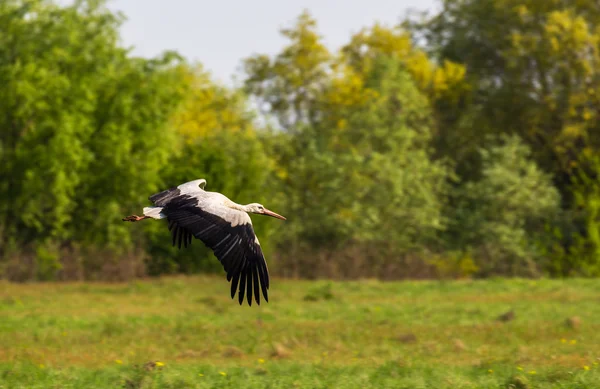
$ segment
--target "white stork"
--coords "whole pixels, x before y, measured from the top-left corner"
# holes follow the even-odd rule
[[[144,216],[131,215],[121,220],[135,222],[149,218],[156,219],[167,219],[169,228],[172,233],[173,246],[177,243],[180,249],[182,244],[186,247],[192,242],[192,236],[200,240],[213,251],[227,273],[227,280],[231,282],[231,296],[233,300],[239,283],[239,303],[242,304],[245,294],[251,307],[253,293],[256,301],[260,305],[259,283],[264,299],[268,302],[269,275],[267,265],[259,241],[254,232],[251,219],[247,213],[266,215],[285,220],[286,218],[267,209],[263,205],[256,203],[242,205],[235,203],[221,193],[205,191],[206,179],[198,179],[155,194],[148,198],[155,206],[142,208]]]

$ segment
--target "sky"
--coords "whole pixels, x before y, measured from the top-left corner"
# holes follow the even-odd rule
[[[242,59],[255,54],[277,54],[286,42],[277,32],[282,28],[291,26],[303,10],[307,9],[317,21],[319,31],[329,49],[336,49],[349,41],[351,34],[378,22],[392,26],[397,24],[409,9],[421,11],[439,9],[438,0],[220,0],[109,0],[108,8],[123,12],[127,19],[122,27],[121,34],[124,46],[132,47],[135,55],[147,57],[155,56],[166,50],[175,50],[191,61],[200,61],[216,80],[228,84],[233,84],[232,76],[239,73]]]

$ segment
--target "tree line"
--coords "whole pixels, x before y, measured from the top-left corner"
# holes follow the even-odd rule
[[[243,59],[244,84],[231,88],[214,82],[209,72],[172,51],[153,58],[138,58],[120,44],[119,28],[125,17],[107,9],[102,0],[80,0],[66,7],[50,0],[5,0],[0,3],[0,277],[16,280],[121,279],[144,275],[219,271],[220,264],[199,240],[186,250],[173,249],[166,226],[159,222],[121,223],[122,216],[140,211],[150,194],[198,178],[207,178],[207,190],[220,191],[239,203],[259,202],[289,218],[284,224],[252,218],[273,272],[286,277],[370,277],[389,278],[521,276],[596,276],[600,274],[600,185],[596,177],[600,168],[600,134],[596,120],[600,112],[600,9],[593,0],[443,0],[438,14],[410,15],[398,26],[375,25],[364,27],[335,52],[325,47],[311,13],[303,12],[292,25],[280,31],[288,42],[276,56],[256,55]]]

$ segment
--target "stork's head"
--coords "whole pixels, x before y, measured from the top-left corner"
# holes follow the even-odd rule
[[[286,220],[286,218],[278,214],[267,209],[262,205],[258,203],[252,203],[245,206],[246,213],[247,212],[249,212],[257,214],[265,215],[277,218],[282,220]]]

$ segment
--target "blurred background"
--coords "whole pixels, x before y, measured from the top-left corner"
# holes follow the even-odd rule
[[[309,2],[326,20],[323,36],[314,15],[299,3],[221,3],[217,6],[181,1],[168,7],[159,2],[91,1],[63,2],[10,0],[1,3],[0,178],[0,275],[8,280],[126,280],[137,276],[221,271],[219,264],[200,242],[188,250],[173,250],[164,223],[121,223],[122,216],[140,212],[150,194],[198,178],[207,178],[207,190],[220,191],[239,203],[260,202],[289,218],[285,224],[254,218],[274,274],[285,276],[341,278],[374,277],[387,279],[510,276],[597,276],[600,272],[600,211],[598,101],[600,83],[596,20],[600,12],[595,2],[501,1],[446,1],[419,4],[422,12],[408,11],[418,3],[380,1],[367,8],[363,3]],[[132,16],[127,23],[120,6]]]
[[[175,298],[192,284],[180,275],[194,275],[195,292],[207,294],[187,309],[220,315],[238,305],[228,299],[228,287],[220,264],[199,240],[183,251],[172,247],[165,222],[123,223],[121,217],[141,212],[151,194],[198,178],[207,179],[207,190],[221,192],[238,203],[258,202],[287,217],[286,223],[253,217],[281,301],[318,302],[314,320],[330,319],[345,325],[367,314],[370,325],[388,326],[400,319],[418,326],[439,319],[470,326],[514,308],[511,302],[548,299],[540,328],[526,321],[496,340],[477,338],[473,342],[502,342],[519,332],[524,336],[501,354],[521,364],[523,338],[533,342],[538,334],[575,345],[563,332],[544,332],[546,321],[580,315],[599,294],[594,282],[550,280],[600,276],[600,8],[595,0],[282,1],[226,2],[91,0],[4,0],[0,2],[0,278],[5,279],[5,341],[13,338],[32,308],[17,308],[28,297],[43,310],[43,296],[58,293],[56,301],[86,307],[85,293],[151,293],[148,301],[97,300],[131,307],[134,316],[138,305],[164,307],[161,294]],[[268,340],[276,357],[326,352],[352,355],[349,337],[308,344],[305,354],[291,352],[301,331]],[[380,281],[404,280],[493,279],[484,284],[406,283],[411,298],[405,304],[422,304],[422,310],[398,313],[403,284]],[[76,361],[83,356],[31,356],[15,345],[6,360]],[[467,350],[466,336],[446,346],[424,345],[420,352],[427,356]],[[596,353],[577,350],[563,365],[594,367]],[[104,320],[97,321],[102,338],[123,344],[124,333]],[[402,348],[371,349],[376,366],[398,359]],[[546,297],[531,297],[527,282],[499,278],[543,279]],[[255,319],[259,326],[278,315],[272,301]],[[491,376],[483,350],[467,362]],[[447,292],[465,303],[435,312]],[[117,351],[107,349],[92,361],[124,360]],[[252,360],[260,356],[253,342],[237,350]],[[134,331],[153,325],[124,319],[121,325]],[[422,344],[413,332],[401,336],[400,344]],[[333,307],[348,293],[354,297],[343,312]],[[150,342],[163,358],[181,354]],[[372,304],[378,297],[386,315],[378,320]],[[90,289],[84,281],[123,283]],[[325,283],[317,280],[373,280],[366,283]],[[195,351],[187,357],[203,360],[214,354]],[[471,300],[487,290],[495,296],[489,300]],[[171,316],[184,329],[191,317]],[[210,349],[225,359],[222,343]],[[539,362],[553,353],[540,347]],[[77,281],[62,288],[49,281]],[[580,328],[579,318],[564,328]],[[588,340],[599,332],[589,325]],[[81,314],[76,308],[59,317]],[[492,300],[502,305],[490,312]],[[434,325],[427,336],[439,335]]]

